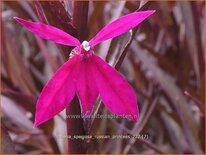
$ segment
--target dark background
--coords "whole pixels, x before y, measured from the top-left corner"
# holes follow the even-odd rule
[[[205,81],[205,58],[204,52],[205,46],[205,1],[151,2],[143,3],[139,1],[100,1],[81,2],[73,1],[55,1],[51,2],[35,1],[31,2],[25,1],[14,2],[4,1],[2,6],[1,35],[1,138],[1,147],[2,153],[114,153],[184,153],[204,153],[205,121],[204,91]],[[104,59],[121,72],[126,78],[135,90],[139,99],[140,117],[138,123],[134,123],[125,119],[92,119],[85,123],[80,119],[66,118],[65,110],[53,119],[36,128],[33,128],[35,105],[38,95],[45,84],[54,73],[68,58],[72,48],[56,44],[42,39],[29,32],[13,20],[14,16],[33,21],[38,21],[55,26],[82,40],[91,38],[104,26],[113,20],[125,14],[140,10],[156,9],[155,13],[133,30],[133,33],[126,33],[109,41],[104,42],[95,48],[95,53]],[[72,103],[67,109],[67,115],[79,114],[79,107],[78,100],[74,99]],[[73,140],[66,136],[83,135],[93,135],[93,139]],[[101,104],[96,111],[100,114],[112,114]],[[104,138],[96,138],[101,134]],[[122,137],[129,134],[130,138]],[[116,135],[115,139],[110,138]]]

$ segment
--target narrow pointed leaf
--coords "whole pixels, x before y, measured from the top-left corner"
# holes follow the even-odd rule
[[[81,61],[81,66],[78,72],[79,73],[78,76],[76,85],[76,89],[78,97],[79,98],[81,107],[82,115],[85,119],[85,117],[89,117],[92,111],[96,100],[98,96],[98,93],[97,88],[95,84],[93,79],[95,78],[95,77],[91,71],[92,65],[94,65],[91,60],[90,58],[83,58]]]
[[[138,111],[137,100],[136,95],[134,91],[127,81],[124,78],[124,77],[113,68],[96,55],[94,55],[93,57],[94,65],[95,63],[93,71],[96,75],[95,79],[98,90],[103,102],[112,113],[131,119],[136,122],[138,118]]]
[[[97,44],[109,39],[113,38],[122,34],[133,28],[139,24],[148,17],[155,12],[154,10],[150,10],[148,11],[144,11],[131,13],[127,15],[123,16],[120,18],[107,25],[101,30],[97,33],[95,37],[93,37],[90,41],[90,45],[93,46],[97,45]]]
[[[47,39],[55,42],[61,44],[69,46],[80,46],[80,44],[79,40],[63,31],[59,29],[52,26],[37,22],[33,22],[27,21],[17,17],[14,17],[15,21],[16,20],[30,31],[35,34],[43,38],[43,39]]]
[[[35,121],[34,125],[35,127],[53,117],[64,109],[70,102],[73,98],[75,94],[75,86],[74,82],[76,73],[75,67],[76,68],[77,57],[75,56],[74,56],[61,67],[60,67],[50,80],[48,82],[43,89],[41,93],[37,102],[36,109]]]

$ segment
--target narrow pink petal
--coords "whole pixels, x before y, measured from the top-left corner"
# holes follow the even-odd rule
[[[133,89],[132,88],[124,78],[122,75],[96,55],[94,55],[93,58],[94,63],[95,63],[93,72],[94,70],[96,76],[94,80],[96,81],[96,85],[97,85],[100,96],[101,97],[103,102],[112,113],[131,119],[136,122],[138,118],[138,112],[139,114],[138,108],[136,95]]]
[[[92,66],[93,64],[91,59],[87,57],[83,57],[85,58],[82,58],[80,67],[78,71],[78,73],[79,73],[77,78],[76,89],[78,97],[79,98],[82,112],[82,117],[86,118],[90,116],[94,106],[96,100],[98,96],[98,93],[97,88],[94,82],[94,79],[95,77],[91,71]]]
[[[74,83],[76,72],[75,68],[77,63],[77,58],[78,57],[74,56],[61,67],[56,72],[43,89],[41,93],[37,102],[36,109],[35,121],[34,125],[35,127],[48,120],[53,117],[60,112],[70,103],[73,98],[75,94],[75,85]]]
[[[89,43],[90,43],[90,45],[94,47],[96,45],[101,42],[102,42],[111,38],[113,38],[122,34],[133,28],[139,24],[148,17],[156,11],[152,10],[147,10],[149,11],[144,11],[131,13],[121,17],[111,23],[107,25],[101,30],[96,34],[96,36],[91,39]]]
[[[55,42],[61,44],[69,46],[80,46],[80,44],[79,40],[63,31],[59,29],[49,25],[44,24],[37,22],[33,22],[27,21],[17,17],[14,17],[15,21],[16,20],[30,31],[35,34],[43,38],[44,39],[50,40]]]

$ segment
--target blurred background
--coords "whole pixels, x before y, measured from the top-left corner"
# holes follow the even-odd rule
[[[205,92],[205,57],[204,53],[205,45],[205,1],[146,2],[140,1],[93,1],[85,2],[64,0],[66,1],[2,1],[1,28],[1,153],[113,153],[119,154],[136,153],[205,153],[205,102],[204,98]],[[139,122],[135,123],[123,118],[111,119],[91,118],[85,122],[80,118],[68,118],[67,115],[80,115],[80,108],[76,97],[69,107],[51,120],[36,128],[33,128],[36,101],[40,92],[45,84],[59,67],[68,59],[72,48],[44,40],[34,35],[13,20],[14,16],[33,21],[38,21],[55,26],[82,40],[88,40],[98,32],[105,25],[124,14],[154,8],[156,12],[136,28],[131,31],[111,40],[103,42],[94,49],[96,53],[123,74],[135,90],[138,97],[140,112]],[[111,115],[99,99],[93,114],[106,115]],[[86,137],[91,134],[92,138]]]

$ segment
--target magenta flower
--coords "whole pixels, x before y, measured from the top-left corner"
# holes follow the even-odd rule
[[[14,17],[17,21],[33,33],[41,37],[55,42],[61,44],[69,46],[76,46],[73,50],[74,55],[64,64],[59,68],[43,89],[37,102],[36,109],[35,121],[34,125],[35,127],[50,119],[67,107],[70,103],[76,93],[80,101],[82,116],[90,116],[96,100],[99,94],[106,107],[112,112],[117,115],[124,116],[137,122],[138,117],[138,108],[136,95],[132,88],[124,78],[124,77],[108,64],[99,57],[93,53],[94,46],[104,41],[115,37],[122,34],[138,25],[149,16],[155,12],[152,10],[146,11],[131,13],[122,17],[107,25],[88,42],[83,40],[82,45],[79,40],[63,31],[57,28],[40,23],[27,21],[17,17]]]

